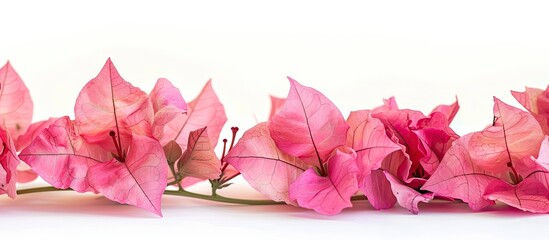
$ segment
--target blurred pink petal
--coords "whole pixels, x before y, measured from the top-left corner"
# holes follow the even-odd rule
[[[271,120],[273,116],[275,116],[282,108],[286,100],[285,98],[280,98],[272,96],[270,96],[271,104],[271,109],[269,117],[269,120]]]

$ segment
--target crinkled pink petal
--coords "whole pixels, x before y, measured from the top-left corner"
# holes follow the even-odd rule
[[[8,61],[0,70],[0,118],[13,139],[17,139],[20,135],[24,134],[31,123],[33,112],[33,103],[31,99],[29,91],[20,77]]]
[[[41,132],[43,130],[47,128],[57,120],[59,118],[50,118],[47,120],[41,121],[34,123],[31,124],[26,132],[18,137],[15,143],[16,146],[19,151],[28,146]]]
[[[496,119],[493,125],[488,127],[482,131],[473,134],[468,146],[470,150],[471,159],[479,166],[488,171],[495,172],[508,171],[507,163],[531,156],[537,156],[542,141],[544,136],[539,124],[531,114],[519,109],[506,104],[494,97],[494,115]]]
[[[11,198],[16,198],[16,189],[17,173],[16,169],[20,162],[17,152],[12,139],[9,133],[6,129],[0,127],[0,141],[2,142],[0,154],[0,194],[7,194]]]
[[[347,136],[347,146],[353,148],[357,154],[358,180],[360,185],[361,180],[373,170],[380,168],[383,160],[391,153],[398,150],[401,150],[401,146],[395,143],[387,136],[384,125],[377,118],[372,118],[368,110],[352,111],[347,120],[347,122],[350,127]]]
[[[216,146],[218,141],[221,129],[227,120],[223,104],[219,100],[211,85],[211,80],[206,84],[197,98],[187,104],[187,114],[178,115],[172,120],[165,125],[162,136],[156,136],[163,145],[172,140],[174,140],[180,145],[182,149],[186,149],[188,141],[188,137],[190,132],[200,128],[207,127],[209,136],[211,140],[212,146]]]
[[[432,193],[428,193],[422,194],[411,188],[405,185],[399,180],[389,173],[385,171],[385,175],[391,186],[392,192],[398,201],[399,205],[407,209],[414,214],[419,214],[418,202],[428,202],[433,199],[434,195]]]
[[[271,109],[269,117],[269,120],[271,120],[273,116],[275,116],[282,108],[286,100],[285,98],[280,98],[272,96],[270,96],[271,104]]]
[[[128,131],[134,134],[152,136],[153,109],[151,103],[147,94],[123,79],[118,72],[109,58],[100,72],[97,76],[86,84],[78,96],[74,109],[75,113],[75,122],[79,126],[81,134],[88,142],[99,142],[110,139],[109,132],[114,131],[118,136],[124,131]]]
[[[436,112],[442,113],[445,116],[448,123],[449,124],[452,122],[460,107],[456,96],[456,100],[453,104],[449,105],[440,105],[436,107],[431,111],[430,115],[431,115]]]
[[[427,152],[427,156],[421,160],[421,164],[424,170],[431,175],[435,171],[446,152],[451,146],[452,142],[460,137],[449,127],[449,123],[445,115],[439,112],[433,112],[429,117],[419,120],[417,124],[417,130],[414,131],[426,146]]]
[[[284,201],[289,204],[296,205],[296,202],[290,199],[288,195],[289,188],[296,178],[305,171],[307,167],[298,159],[282,152],[276,146],[270,135],[267,123],[260,123],[245,132],[243,136],[227,155],[224,160],[240,171],[245,180],[255,189],[269,198],[276,201]]]
[[[373,170],[370,174],[365,176],[360,187],[365,196],[368,198],[368,202],[376,209],[388,209],[393,207],[397,200],[392,192],[390,182],[386,178],[382,170]]]
[[[109,199],[120,203],[133,205],[162,216],[161,209],[161,199],[167,183],[166,177],[168,169],[167,162],[162,147],[157,140],[144,136],[134,135],[128,147],[128,154],[123,163],[115,159],[90,167],[89,172],[89,181],[93,188]]]
[[[161,137],[164,131],[164,125],[171,121],[179,115],[186,113],[187,109],[187,105],[182,96],[178,88],[175,87],[169,80],[164,78],[159,78],[149,96],[154,110],[153,134],[158,138]]]
[[[57,188],[64,189],[71,188],[78,192],[83,192],[94,191],[89,184],[88,179],[88,172],[89,168],[102,162],[110,159],[110,155],[102,150],[86,143],[80,136],[73,122],[67,117],[62,117],[41,132],[29,146],[22,150],[19,156],[22,160],[32,167],[32,169],[48,183]]]
[[[521,210],[536,213],[549,213],[549,191],[546,185],[539,181],[538,177],[531,176],[526,178],[521,182],[515,186],[511,185],[503,180],[495,181],[488,185],[483,196],[487,199],[500,201]],[[537,172],[532,175],[541,175],[546,183],[549,176],[549,172]]]
[[[290,199],[297,201],[300,207],[312,209],[322,214],[329,215],[335,215],[345,208],[352,207],[351,198],[358,190],[358,183],[356,178],[357,168],[355,162],[356,155],[352,149],[343,147],[335,150],[333,154],[329,159],[327,165],[327,176],[319,176],[313,168],[310,168],[300,175],[292,184],[289,191]]]
[[[395,142],[400,144],[406,147],[406,151],[411,161],[410,171],[412,171],[419,167],[421,162],[424,161],[433,162],[425,159],[432,158],[431,152],[418,136],[413,130],[420,119],[426,118],[421,112],[405,109],[403,110],[394,110],[373,114],[372,116],[380,120],[385,126],[390,137],[397,140]],[[402,179],[408,178],[406,177]]]
[[[273,117],[269,125],[270,133],[278,148],[291,155],[296,156],[309,165],[318,165],[326,162],[332,151],[337,147],[344,145],[346,141],[348,126],[338,108],[327,98],[323,94],[312,88],[303,86],[291,78],[288,78],[290,82],[291,86],[286,102],[280,112]]]
[[[207,127],[204,127],[191,132],[189,136],[188,144],[186,149],[178,163],[178,172],[184,177],[193,177],[201,179],[217,179],[221,173],[220,167],[220,162],[215,153],[208,134]]]
[[[448,150],[438,168],[422,187],[422,190],[426,190],[432,192],[438,196],[457,198],[462,200],[467,203],[472,210],[479,210],[483,208],[494,204],[494,202],[483,198],[484,192],[486,188],[491,182],[498,181],[500,177],[486,171],[478,166],[472,161],[468,151],[469,142],[471,137],[471,133],[454,142],[452,147]]]

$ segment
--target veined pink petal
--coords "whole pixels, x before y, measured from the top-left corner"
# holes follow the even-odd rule
[[[358,177],[359,183],[373,170],[380,168],[383,160],[391,153],[402,149],[399,145],[395,143],[387,136],[384,125],[377,118],[372,118],[368,110],[352,111],[347,120],[347,122],[350,127],[347,136],[347,143],[346,145],[354,149],[357,154]]]
[[[372,114],[373,117],[379,119],[384,124],[389,136],[393,139],[395,139],[395,142],[404,146],[411,162],[410,170],[414,170],[419,167],[422,161],[432,162],[425,159],[430,159],[430,152],[425,145],[414,131],[419,120],[426,118],[421,112],[405,109],[403,110],[394,110]],[[401,179],[405,179],[408,177],[404,177]]]
[[[161,199],[167,183],[166,178],[168,167],[162,147],[157,140],[145,136],[133,135],[131,142],[128,149],[128,154],[123,163],[115,159],[90,167],[89,172],[89,180],[94,189],[109,199],[120,203],[133,205],[162,216],[161,209]]]
[[[16,189],[17,173],[16,169],[20,161],[18,156],[12,139],[6,129],[0,127],[0,140],[2,144],[0,147],[1,148],[0,155],[0,194],[6,194],[12,199],[16,197]]]
[[[446,116],[442,113],[438,112],[433,112],[429,117],[419,120],[415,132],[424,144],[426,144],[427,153],[428,157],[422,159],[421,164],[424,170],[431,175],[435,171],[446,152],[451,146],[454,141],[460,137],[449,127],[449,123]]]
[[[382,170],[373,170],[370,174],[365,176],[361,184],[359,185],[361,190],[368,199],[368,201],[374,208],[379,210],[384,209],[388,209],[393,207],[397,201],[392,191],[390,183],[385,176]]]
[[[180,145],[182,149],[186,149],[188,141],[188,137],[190,132],[200,128],[207,127],[209,136],[211,140],[212,146],[216,146],[219,139],[220,132],[227,119],[225,113],[224,107],[219,100],[211,85],[211,80],[209,80],[202,90],[198,97],[196,98],[188,104],[187,114],[178,115],[166,125],[165,124],[163,135],[158,138],[163,145],[171,140],[175,140]]]
[[[537,179],[541,176],[536,177],[531,175],[515,186],[501,180],[495,181],[487,186],[484,197],[487,199],[500,201],[519,209],[535,213],[549,213],[549,191],[546,185]],[[549,172],[537,172],[532,175],[541,175],[546,183],[549,176]]]
[[[18,137],[15,143],[17,148],[19,151],[28,146],[43,130],[47,128],[57,120],[59,118],[50,118],[47,120],[41,121],[34,123],[31,124],[26,132]]]
[[[312,88],[306,87],[301,85],[295,80],[288,78],[291,85],[290,91],[287,99],[281,111],[272,118],[269,125],[270,133],[278,148],[291,155],[296,156],[309,165],[318,165],[325,163],[334,149],[345,144],[347,135],[348,126],[338,108],[327,98],[323,94]]]
[[[430,115],[431,115],[436,112],[443,113],[446,118],[449,124],[452,122],[460,107],[458,101],[457,97],[456,96],[456,100],[453,104],[449,105],[440,105],[436,107],[431,111]]]
[[[335,215],[345,208],[352,207],[351,198],[358,190],[358,183],[356,178],[357,168],[355,162],[356,155],[353,150],[345,147],[335,149],[333,154],[327,162],[328,176],[319,176],[313,168],[310,168],[300,175],[292,184],[289,191],[291,200],[296,200],[301,207],[312,209],[320,213],[327,215]]]
[[[193,131],[189,134],[189,138],[187,148],[178,163],[178,172],[184,177],[193,177],[203,179],[217,179],[221,173],[220,167],[220,162],[215,153],[209,137],[208,138],[207,126]]]
[[[282,108],[286,100],[285,98],[280,98],[272,96],[270,96],[271,104],[271,109],[269,117],[269,120],[271,120],[273,116],[275,116]]]
[[[31,99],[29,91],[20,77],[8,61],[0,70],[0,120],[2,120],[7,130],[13,139],[17,139],[21,135],[25,133],[32,120],[33,110],[33,103]]]
[[[405,185],[391,174],[385,171],[385,175],[388,181],[390,182],[392,191],[397,200],[399,205],[407,209],[414,214],[419,214],[418,202],[428,202],[433,199],[434,195],[432,193],[428,193],[422,194],[411,188]]]
[[[74,108],[75,114],[75,122],[79,126],[81,134],[88,142],[100,142],[106,139],[110,141],[109,131],[114,131],[118,137],[125,130],[134,134],[152,136],[153,108],[151,103],[147,94],[123,79],[118,72],[109,58],[100,72],[97,77],[88,82],[79,94]]]
[[[164,130],[164,125],[171,121],[179,115],[186,113],[187,109],[187,105],[182,96],[178,88],[175,87],[169,80],[164,78],[159,78],[149,96],[154,110],[154,114],[153,131],[155,136],[159,139],[162,137]]]
[[[267,123],[261,123],[246,131],[242,137],[225,158],[225,161],[235,167],[252,187],[274,201],[284,201],[289,204],[296,205],[296,202],[290,199],[288,195],[288,189],[298,176],[305,171],[307,167],[298,159],[282,152],[276,146],[270,135]]]
[[[519,109],[506,104],[494,97],[494,113],[496,120],[493,125],[479,132],[473,134],[468,147],[471,151],[471,159],[479,166],[488,171],[496,172],[508,171],[507,163],[515,161],[522,158],[532,156],[536,157],[539,151],[540,145],[543,139],[544,135],[539,124],[531,114]]]
[[[438,168],[422,187],[422,190],[428,190],[438,196],[456,198],[460,199],[469,204],[469,207],[474,210],[479,210],[483,208],[494,204],[494,202],[483,198],[484,192],[486,188],[491,182],[498,181],[500,177],[484,170],[478,166],[472,161],[468,151],[469,142],[471,138],[471,133],[452,143],[454,144],[447,152]]]
[[[83,192],[94,191],[90,186],[88,180],[89,173],[88,172],[89,168],[102,162],[110,158],[110,154],[85,142],[80,136],[73,122],[67,117],[62,117],[57,120],[46,129],[39,134],[32,143],[21,152],[19,156],[22,160],[32,167],[33,170],[47,182],[57,188],[64,189],[71,188],[78,192]]]

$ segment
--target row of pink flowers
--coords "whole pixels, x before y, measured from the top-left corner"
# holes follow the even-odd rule
[[[233,136],[230,145],[224,138],[223,153],[219,158],[214,151],[226,119],[224,108],[208,82],[197,98],[187,104],[176,87],[166,79],[159,79],[149,94],[123,80],[109,58],[97,77],[86,84],[76,100],[73,119],[63,116],[31,124],[33,106],[28,89],[9,63],[0,69],[0,136],[3,146],[0,158],[0,194],[5,193],[13,199],[16,195],[16,182],[28,182],[39,176],[56,188],[97,193],[117,202],[136,206],[161,215],[161,198],[167,186],[174,185],[181,189],[208,178],[214,191],[228,186],[230,180],[240,174],[257,190],[270,199],[332,215],[352,206],[352,196],[365,195],[375,209],[386,209],[398,204],[416,215],[419,211],[418,203],[435,199],[462,200],[475,210],[480,210],[499,201],[525,211],[541,213],[549,212],[549,132],[549,91],[529,88],[524,92],[511,92],[527,111],[515,108],[494,97],[494,120],[483,130],[459,137],[449,126],[460,108],[457,101],[450,105],[439,105],[428,114],[413,110],[399,108],[394,97],[384,101],[384,105],[367,110],[353,111],[346,119],[332,102],[321,93],[290,78],[290,90],[286,99],[272,98],[271,118],[246,131],[234,146],[238,128],[232,128]]]

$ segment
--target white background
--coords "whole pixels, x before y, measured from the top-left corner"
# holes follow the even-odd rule
[[[269,111],[269,94],[284,97],[289,89],[286,75],[322,92],[340,108],[345,116],[352,110],[376,107],[385,98],[395,96],[401,107],[428,111],[440,103],[452,103],[457,94],[462,107],[452,126],[461,134],[480,129],[492,121],[492,95],[517,106],[508,90],[521,90],[526,86],[545,88],[549,82],[549,5],[527,1],[457,1],[453,3],[438,1],[310,1],[179,1],[129,2],[97,1],[51,1],[0,1],[0,62],[10,60],[30,89],[35,105],[35,121],[52,116],[73,115],[73,104],[81,87],[97,74],[109,56],[123,77],[148,93],[158,77],[167,77],[180,88],[187,101],[192,100],[209,78],[225,106],[229,120],[223,134],[229,136],[228,126],[238,126],[244,129],[266,119]],[[11,235],[30,237],[61,235],[67,238],[90,238],[107,235],[126,236],[154,236],[158,234],[189,239],[212,237],[251,239],[277,239],[294,236],[329,238],[431,237],[460,239],[470,237],[489,239],[516,238],[527,235],[538,238],[549,222],[549,216],[528,214],[501,206],[479,213],[471,212],[464,204],[444,203],[421,205],[420,215],[414,216],[399,207],[386,211],[373,211],[367,203],[361,203],[337,216],[329,217],[287,206],[260,207],[230,206],[167,196],[163,203],[164,219],[135,208],[116,204],[96,196],[71,193],[46,193],[21,196],[15,201],[0,196],[0,236]],[[229,193],[257,196],[242,181]],[[196,190],[205,190],[207,186],[198,186]]]

